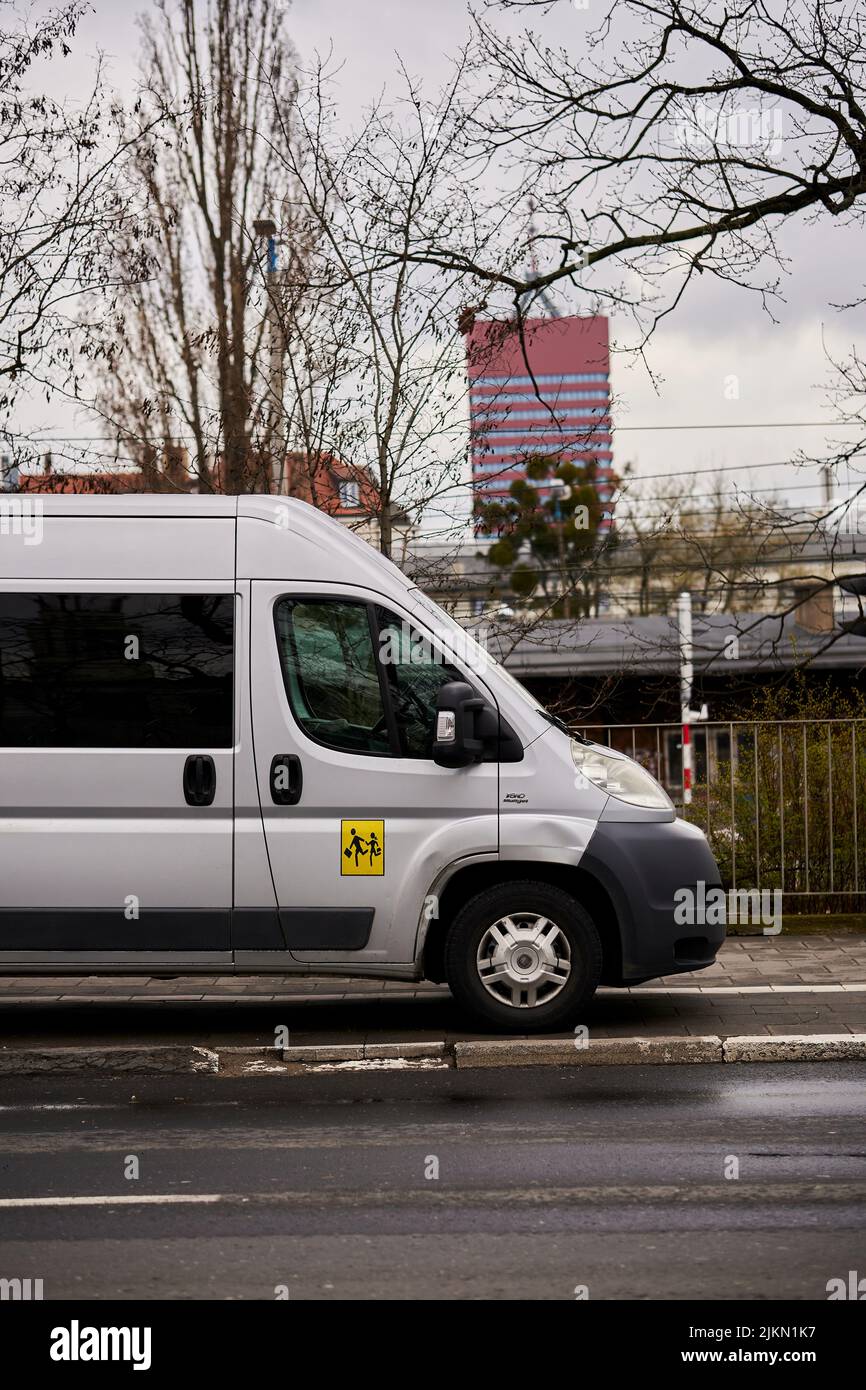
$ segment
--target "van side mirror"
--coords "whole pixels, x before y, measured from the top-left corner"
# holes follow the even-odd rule
[[[432,753],[434,762],[443,767],[459,768],[482,760],[484,753],[484,738],[496,737],[498,722],[496,713],[466,682],[453,681],[443,684],[439,691],[437,701],[436,727]]]

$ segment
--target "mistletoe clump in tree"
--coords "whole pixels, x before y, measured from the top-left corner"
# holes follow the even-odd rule
[[[544,612],[547,617],[587,617],[597,612],[600,589],[599,560],[613,542],[612,534],[603,528],[604,508],[598,490],[595,460],[561,461],[554,457],[538,455],[527,458],[524,477],[510,484],[508,498],[479,504],[477,515],[480,533],[498,537],[487,553],[487,560],[506,577],[510,593],[528,609]]]

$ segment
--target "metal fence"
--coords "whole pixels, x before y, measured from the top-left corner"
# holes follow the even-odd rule
[[[781,889],[787,911],[866,911],[866,719],[831,720],[723,721],[691,724],[693,794],[690,804],[683,804],[682,725],[666,724],[583,726],[585,735],[627,753],[645,766],[665,787],[681,814],[706,832],[727,888]]]

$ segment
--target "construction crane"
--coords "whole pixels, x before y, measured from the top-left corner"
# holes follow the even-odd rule
[[[532,279],[538,279],[540,273],[539,269],[536,246],[535,202],[531,195],[528,201],[528,237],[530,249],[530,271]],[[520,299],[529,298],[540,303],[549,317],[555,319],[560,317],[560,313],[555,304],[547,288],[526,291]]]

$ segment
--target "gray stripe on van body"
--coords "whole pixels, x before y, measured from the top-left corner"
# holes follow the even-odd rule
[[[374,916],[373,908],[292,908],[270,909],[140,909],[137,918],[129,921],[123,908],[64,909],[60,908],[38,909],[22,907],[0,909],[0,952],[124,952],[266,950],[360,950],[368,943]]]

